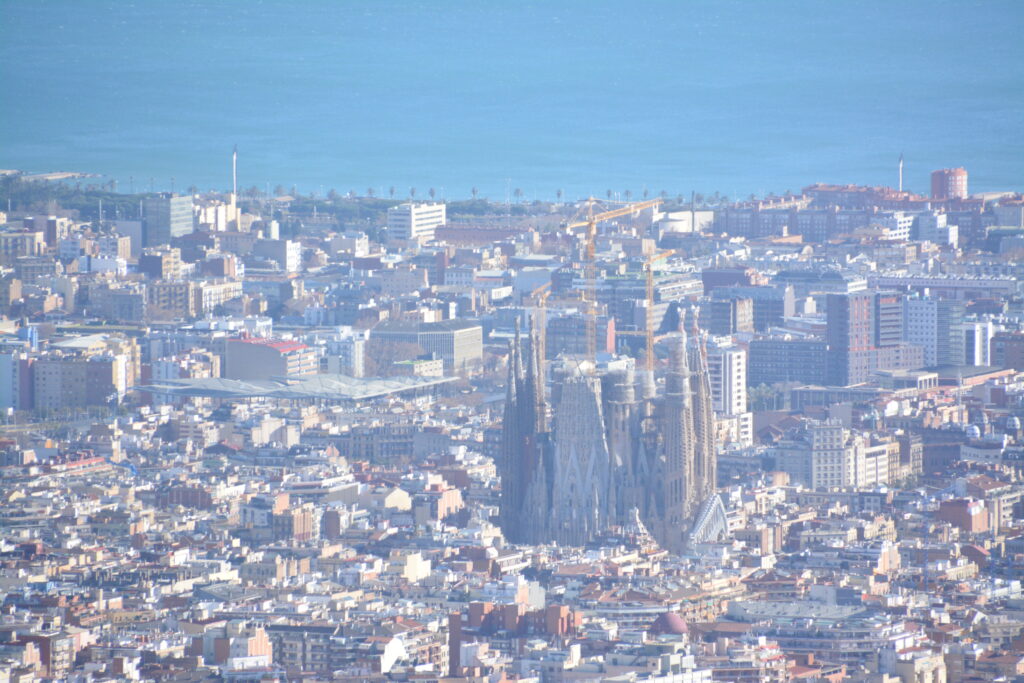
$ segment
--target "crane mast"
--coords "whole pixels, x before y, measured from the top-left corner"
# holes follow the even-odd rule
[[[662,203],[661,199],[630,203],[615,209],[594,213],[594,209],[600,202],[592,197],[586,200],[587,212],[586,219],[566,225],[564,229],[572,231],[585,227],[584,248],[584,277],[585,283],[583,301],[584,305],[585,325],[586,359],[593,363],[596,359],[596,317],[597,313],[596,290],[596,245],[597,223],[628,215],[634,215],[646,209],[655,207]]]

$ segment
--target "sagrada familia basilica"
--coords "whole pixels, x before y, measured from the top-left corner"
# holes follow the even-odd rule
[[[714,419],[703,338],[694,326],[690,334],[680,331],[669,339],[671,351],[668,369],[659,383],[651,370],[638,369],[632,357],[608,357],[599,361],[560,358],[551,362],[550,373],[545,373],[536,333],[524,339],[518,331],[511,347],[499,470],[501,478],[500,521],[505,536],[512,543],[583,546],[616,529],[640,523],[664,549],[680,552],[712,535],[723,534],[724,514],[716,494],[716,461]]]

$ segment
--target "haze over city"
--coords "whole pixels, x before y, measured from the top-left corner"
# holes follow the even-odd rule
[[[965,683],[1024,681],[1024,193],[1024,13],[1018,3],[601,2],[499,3],[356,2],[138,3],[3,0],[0,8],[0,376],[0,681],[362,682]]]

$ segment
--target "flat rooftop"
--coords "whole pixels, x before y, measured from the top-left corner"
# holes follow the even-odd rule
[[[266,380],[238,380],[221,378],[182,379],[164,380],[137,388],[143,391],[174,396],[236,399],[257,398],[270,398],[290,400],[322,400],[353,401],[366,400],[431,388],[452,382],[457,378],[445,377],[417,377],[357,378],[336,374],[325,374],[294,378],[286,378]]]

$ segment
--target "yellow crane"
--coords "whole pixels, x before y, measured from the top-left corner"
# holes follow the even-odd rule
[[[580,228],[586,228],[584,247],[584,261],[585,283],[584,297],[585,329],[588,360],[594,361],[596,356],[596,289],[595,256],[597,223],[629,215],[635,215],[644,210],[655,207],[662,203],[662,199],[656,199],[631,203],[615,209],[594,213],[594,208],[600,205],[600,201],[592,197],[586,200],[586,219],[564,225],[564,229],[571,232]]]
[[[645,273],[646,317],[644,332],[636,332],[626,331],[617,334],[626,335],[638,335],[642,334],[645,338],[646,355],[645,360],[645,370],[654,370],[654,355],[653,350],[655,339],[653,325],[654,286],[653,277],[653,267],[655,263],[675,254],[675,250],[668,250],[653,256],[642,264]]]

